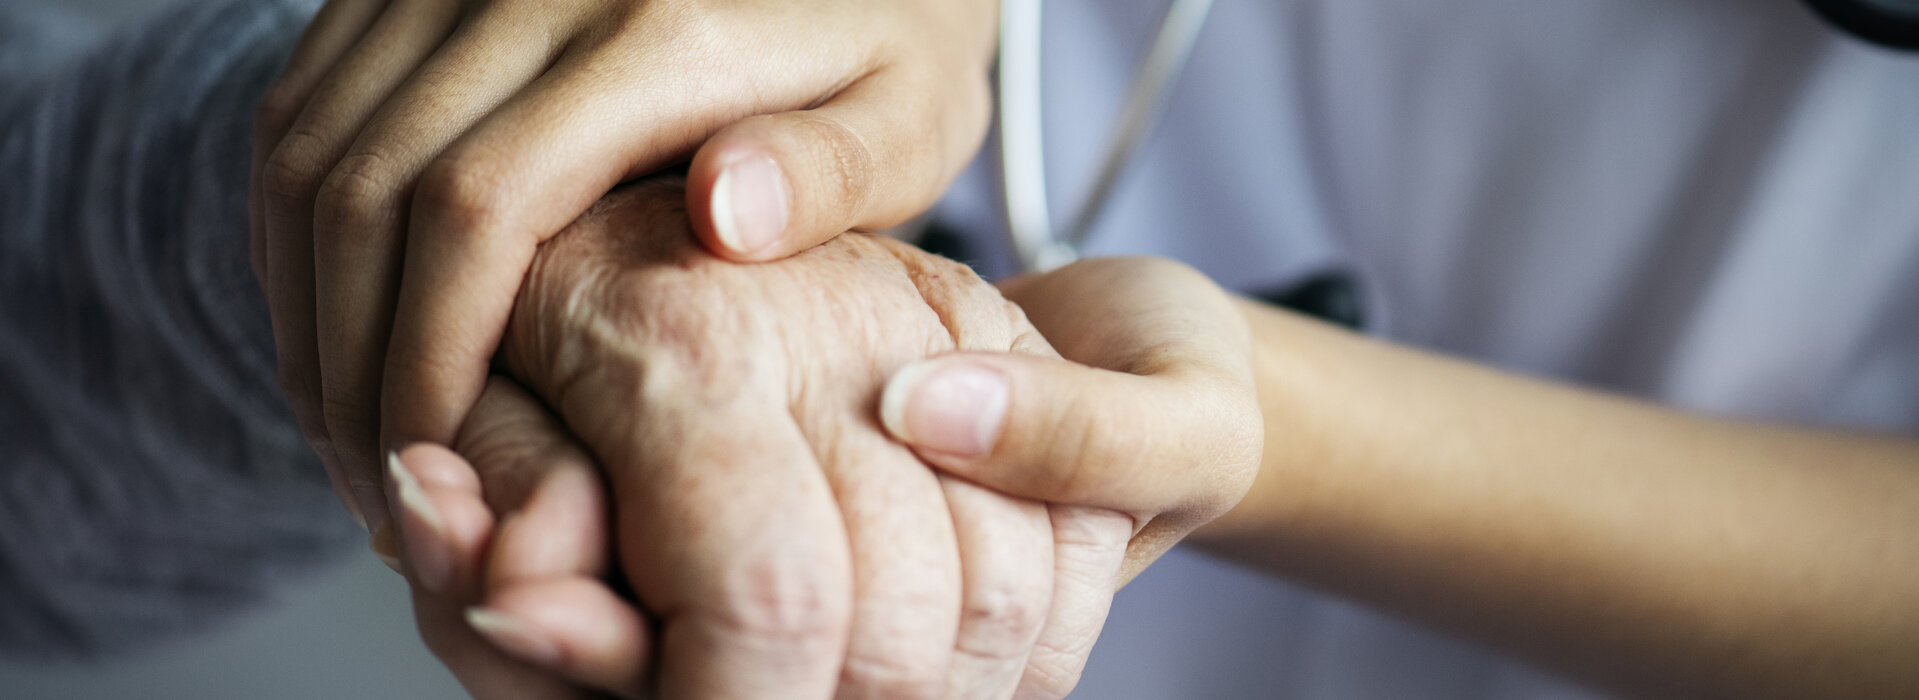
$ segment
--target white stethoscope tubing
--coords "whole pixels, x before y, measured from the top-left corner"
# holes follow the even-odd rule
[[[1046,186],[1041,75],[1042,0],[1002,0],[999,63],[999,107],[1003,198],[1009,234],[1024,271],[1050,271],[1078,259],[1078,248],[1105,209],[1114,188],[1163,111],[1173,83],[1189,60],[1213,0],[1172,0],[1151,47],[1128,90],[1126,101],[1107,141],[1095,181],[1061,234],[1053,230]]]

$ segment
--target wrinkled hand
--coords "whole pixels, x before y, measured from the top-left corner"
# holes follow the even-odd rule
[[[596,678],[589,675],[562,676],[539,662],[551,664],[559,649],[549,643],[517,633],[511,617],[487,613],[488,600],[584,640],[613,640],[611,643],[577,643],[570,648],[569,664],[586,674],[614,667],[611,672],[639,673],[649,621],[606,585],[608,534],[605,488],[598,467],[540,402],[512,381],[495,377],[488,385],[453,445],[457,453],[429,442],[407,448],[387,463],[405,518],[431,518],[414,524],[440,534],[434,550],[459,574],[430,590],[413,577],[413,603],[422,638],[477,700],[584,700],[597,696],[582,676],[603,685],[637,682],[636,678]]]
[[[1111,508],[1131,514],[1140,529],[1128,552],[1123,580],[1129,580],[1188,533],[1226,512],[1245,495],[1258,471],[1265,433],[1252,375],[1252,344],[1244,317],[1229,296],[1201,274],[1171,261],[1136,258],[1086,260],[1045,275],[1012,280],[1003,289],[1066,360],[1014,353],[960,352],[912,365],[893,376],[886,389],[883,415],[889,431],[938,468],[995,489],[1048,502]]]
[[[692,158],[687,199],[695,231],[718,254],[741,260],[776,259],[850,229],[890,226],[924,210],[971,157],[986,129],[995,4],[989,0],[840,0],[836,2],[636,0],[332,0],[323,7],[259,109],[251,199],[254,267],[269,297],[283,387],[348,508],[379,532],[389,512],[381,485],[380,448],[420,440],[448,443],[478,396],[519,284],[538,243],[571,222],[617,183]]]
[[[565,600],[489,597],[489,611],[519,632],[501,646],[583,683],[628,696],[643,695],[650,670],[665,697],[1007,697],[1060,697],[1071,689],[1103,621],[1133,521],[1097,508],[1057,508],[1016,500],[934,472],[883,433],[877,416],[884,377],[914,360],[957,349],[1052,355],[1018,310],[963,267],[884,238],[848,235],[775,264],[743,265],[722,262],[693,245],[673,187],[644,184],[616,194],[539,251],[503,346],[508,367],[551,405],[606,469],[614,506],[619,561],[640,603],[659,621],[657,640],[636,626],[626,637],[564,624]],[[413,576],[427,590],[443,590],[473,575],[442,532],[410,510],[401,520]],[[656,649],[657,668],[646,670],[634,650]]]

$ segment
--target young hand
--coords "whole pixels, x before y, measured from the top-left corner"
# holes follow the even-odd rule
[[[1252,374],[1252,345],[1246,321],[1230,297],[1200,273],[1171,261],[1134,258],[1087,260],[1044,275],[1012,280],[1003,289],[1065,360],[1009,353],[959,352],[913,364],[893,375],[885,391],[882,414],[890,434],[912,446],[921,458],[951,474],[1009,493],[1049,502],[1110,508],[1131,514],[1138,529],[1127,556],[1124,579],[1130,579],[1188,533],[1226,512],[1245,495],[1258,471],[1265,432]]]
[[[251,202],[254,266],[268,294],[284,388],[349,509],[379,530],[389,512],[380,479],[381,448],[423,440],[448,443],[479,394],[516,291],[537,244],[572,221],[616,183],[691,159],[686,209],[698,237],[720,256],[737,260],[775,260],[849,229],[890,226],[928,207],[975,150],[988,122],[987,67],[994,42],[996,4],[988,0],[839,0],[835,2],[627,0],[331,0],[319,13],[258,112]]]

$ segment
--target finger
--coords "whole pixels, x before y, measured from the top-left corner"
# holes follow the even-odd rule
[[[915,447],[923,458],[951,473],[1015,495],[1047,501],[1106,507],[1133,513],[1155,513],[1207,490],[1193,478],[1215,478],[1208,472],[1186,473],[1177,467],[1187,464],[1213,466],[1223,457],[1239,460],[1238,452],[1210,455],[1221,428],[1245,421],[1237,404],[1219,401],[1208,391],[1218,383],[1186,379],[1178,369],[1156,376],[1141,376],[1087,367],[1062,360],[1010,354],[957,353],[911,365],[892,376],[883,395],[881,415],[889,433]]]
[[[314,199],[323,176],[337,162],[363,123],[385,97],[444,37],[455,17],[449,0],[415,0],[393,4],[325,79],[263,166],[262,189],[269,286],[268,297],[283,385],[309,437],[324,446],[325,457],[338,465],[366,523],[376,532],[384,527],[388,515],[378,463],[342,464],[325,429],[314,300],[313,237]]]
[[[958,479],[944,476],[941,480],[957,535],[964,583],[960,624],[942,698],[963,699],[995,699],[1007,697],[1019,684],[1049,608],[1053,587],[1053,533],[1046,507],[1041,503],[1012,499]]]
[[[558,674],[522,660],[519,655],[505,651],[495,638],[502,636],[498,631],[485,636],[468,620],[474,601],[416,590],[413,595],[416,617],[424,642],[475,700],[588,700],[599,696]]]
[[[416,620],[424,641],[474,697],[483,700],[518,698],[569,700],[588,696],[561,677],[512,658],[474,630],[466,618],[466,610],[480,601],[476,563],[485,548],[493,524],[491,514],[480,500],[476,471],[463,458],[438,446],[424,445],[408,449],[389,461],[397,497],[402,505],[401,528],[405,533],[404,558],[412,589]],[[428,550],[439,552],[455,578],[435,587],[424,586],[420,563]],[[422,527],[422,520],[432,520],[431,530]]]
[[[717,133],[701,147],[688,172],[689,215],[701,240],[718,255],[737,260],[773,260],[805,250],[850,229],[877,230],[902,223],[930,207],[977,149],[987,121],[986,97],[957,86],[930,87],[928,75],[894,67],[861,79],[818,108],[748,118]],[[902,100],[903,95],[941,94],[938,100]]]
[[[521,16],[529,4],[503,3],[489,6],[460,29],[381,105],[322,184],[315,198],[315,298],[318,335],[328,340],[318,350],[327,432],[344,465],[377,463],[379,387],[398,289],[406,212],[413,185],[430,160],[462,133],[544,70],[559,46],[538,18]]]
[[[560,544],[561,552],[520,558],[521,567],[508,569],[525,581],[591,576],[605,559],[602,490],[583,454],[542,405],[509,380],[493,378],[456,444],[473,462],[433,444],[406,449],[397,461],[411,483],[395,485],[402,506],[424,499],[441,519],[451,521],[448,553],[453,562],[454,580],[442,589],[428,589],[413,568],[415,598],[423,637],[476,698],[582,698],[590,696],[555,668],[539,637],[515,626],[513,616],[488,615],[481,608],[480,556],[486,553],[488,574],[499,571],[502,546],[514,541],[526,542],[529,534]],[[618,616],[638,613],[618,610],[599,618],[619,629],[644,631],[644,626]],[[490,513],[515,513],[487,533]],[[421,534],[409,527],[409,545],[418,545]],[[583,512],[588,522],[567,516]]]
[[[640,410],[639,415],[615,418],[590,408],[605,403],[569,395],[559,401],[567,420],[607,461],[616,499],[622,565],[640,600],[662,621],[658,667],[661,696],[693,698],[826,698],[832,694],[846,647],[852,585],[847,541],[831,491],[803,438],[783,409],[784,401],[746,401],[747,407],[730,411],[701,406],[684,412]],[[603,376],[577,386],[596,392],[627,381]],[[671,368],[656,366],[647,370],[655,381]]]
[[[388,457],[386,461],[390,491],[395,495],[401,544],[407,577],[423,590],[430,593],[456,592],[455,583],[477,591],[477,574],[474,566],[494,528],[494,517],[481,498],[482,486],[473,468],[458,455],[438,445],[420,444]]]
[[[753,68],[691,80],[668,77],[687,74],[687,64],[721,60],[672,37],[647,35],[644,42],[572,46],[547,73],[459,139],[423,173],[412,207],[399,300],[382,389],[382,440],[388,445],[448,439],[472,404],[537,245],[577,217],[618,183],[685,157],[719,125],[775,105],[804,104],[816,99],[817,85],[831,85],[848,59],[830,58],[793,65],[769,63],[764,72],[784,77],[763,85],[752,80]],[[694,6],[675,3],[643,3],[638,11],[683,11]],[[739,94],[758,95],[757,103],[739,101]],[[669,20],[657,26],[686,26]]]
[[[520,581],[569,576],[596,577],[605,574],[610,556],[608,531],[609,525],[603,486],[596,474],[584,469],[561,468],[548,472],[523,506],[513,511],[499,526],[486,565],[486,586],[491,590]]]
[[[601,689],[631,699],[647,695],[652,632],[641,612],[598,579],[580,576],[519,581],[491,592],[484,606],[467,611],[468,623],[502,650],[523,661],[560,674],[574,682]]]
[[[1054,590],[1045,625],[1034,645],[1015,697],[1019,700],[1055,700],[1065,697],[1074,689],[1107,618],[1133,527],[1133,518],[1121,512],[1086,507],[1054,505],[1048,508],[1054,541]]]
[[[306,105],[319,81],[361,37],[385,8],[387,0],[330,0],[317,12],[291,53],[289,60],[258,106],[253,130],[249,186],[249,213],[253,272],[264,290],[267,281],[264,230],[264,202],[261,190],[261,176],[265,160]]]
[[[494,377],[456,442],[460,454],[430,443],[417,444],[388,459],[390,490],[398,499],[409,571],[424,590],[445,591],[454,583],[468,581],[480,570],[476,558],[459,556],[488,542],[491,552],[485,568],[490,580],[596,574],[607,558],[604,493],[591,461],[544,406],[510,380]],[[516,527],[494,527],[496,513],[509,514]]]
[[[958,541],[939,479],[904,448],[886,439],[876,426],[868,430],[862,417],[809,415],[802,417],[802,430],[818,444],[832,446],[819,454],[845,519],[854,575],[852,623],[837,698],[935,698],[940,694],[952,663],[963,603]],[[981,571],[982,585],[1024,590],[1018,572]],[[981,610],[1005,616],[1013,612],[996,602],[974,601]],[[1002,639],[991,639],[986,650],[994,650]],[[973,641],[993,633],[981,628]]]

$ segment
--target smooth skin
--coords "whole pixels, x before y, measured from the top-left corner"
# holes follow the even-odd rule
[[[503,365],[554,410],[567,429],[556,439],[559,421],[524,423],[538,445],[573,435],[604,471],[612,522],[576,514],[509,515],[484,481],[493,467],[465,468],[436,447],[410,447],[389,473],[423,634],[462,679],[547,671],[515,682],[545,688],[597,689],[625,697],[710,698],[1058,698],[1071,690],[1103,623],[1135,523],[1123,513],[1013,499],[934,471],[885,435],[876,414],[886,376],[912,361],[958,349],[1055,356],[1017,309],[964,267],[879,236],[844,236],[779,262],[743,266],[716,258],[691,241],[677,185],[651,182],[621,189],[541,249],[507,329]],[[559,542],[563,554],[611,541],[617,557],[610,565],[507,541]],[[593,572],[621,569],[646,614],[626,606]],[[466,431],[486,437],[514,431],[472,427],[490,414],[475,412]],[[495,668],[498,650],[524,663]],[[462,617],[454,612],[479,600],[486,605]],[[556,560],[534,566],[515,560],[543,556]],[[494,644],[476,651],[475,632]]]
[[[1067,359],[1115,371],[1102,373],[1026,357],[968,352],[907,368],[886,389],[900,407],[886,425],[931,464],[993,488],[1041,500],[1114,508],[1147,520],[1233,501],[1241,484],[1226,478],[1203,426],[1189,420],[1195,399],[1167,399],[1167,393],[1227,391],[1226,406],[1238,406],[1238,383],[1221,381],[1220,360],[1230,351],[1250,366],[1267,439],[1250,494],[1191,541],[1235,560],[1498,648],[1603,687],[1638,696],[1911,698],[1919,692],[1919,440],[1717,419],[1504,372],[1374,340],[1248,300],[1234,303],[1252,341],[1244,346],[1229,323],[1207,333],[1197,321],[1168,333],[1166,317],[1101,314],[1095,290],[1035,286],[1006,290]],[[1186,299],[1198,319],[1216,314],[1218,291],[1176,264],[1141,262],[1107,298],[1146,288],[1162,299]],[[943,410],[938,369],[983,368],[1004,381],[1004,414]],[[1001,425],[959,452],[931,437],[978,431],[981,424]]]
[[[352,514],[381,538],[390,514],[381,453],[419,440],[449,444],[481,391],[517,291],[537,247],[622,181],[690,161],[685,201],[695,233],[717,256],[737,261],[773,261],[852,229],[874,230],[902,222],[928,207],[975,152],[988,124],[988,80],[997,6],[992,0],[843,0],[797,3],[778,0],[330,0],[318,13],[258,111],[250,202],[254,269],[269,297],[281,377],[300,423]]]

